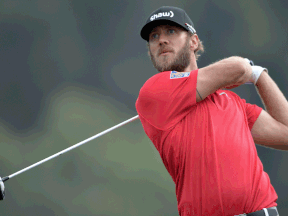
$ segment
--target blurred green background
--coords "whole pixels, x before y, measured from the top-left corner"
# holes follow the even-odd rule
[[[85,0],[0,0],[0,63],[1,67],[0,92],[0,176],[7,176],[87,138],[136,115],[135,102],[141,87],[147,79],[157,73],[153,67],[147,54],[146,42],[139,36],[140,30],[151,12],[164,5],[181,7],[189,14],[206,49],[198,64],[200,68],[226,57],[237,55],[253,59],[256,64],[267,67],[271,76],[287,97],[288,33],[287,13],[288,2],[281,0],[255,0],[227,1],[198,0],[180,1],[172,0],[126,1],[109,0],[105,1]],[[156,149],[146,136],[139,119],[66,154],[13,178],[6,183],[6,199],[0,203],[0,215],[58,215],[139,216],[178,215],[174,184],[163,164]],[[257,146],[259,156],[279,196],[278,202],[280,215],[288,215],[288,152],[279,151]],[[249,84],[232,90],[249,102],[263,107],[254,87]],[[246,160],[244,156],[238,160]]]

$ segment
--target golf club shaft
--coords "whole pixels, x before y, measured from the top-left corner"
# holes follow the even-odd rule
[[[15,173],[8,176],[2,178],[3,183],[4,182],[24,172],[50,160],[65,153],[82,145],[105,134],[128,123],[133,121],[139,118],[138,114],[137,116],[133,117],[106,130],[91,137],[76,144],[55,154],[42,160],[23,169]]]

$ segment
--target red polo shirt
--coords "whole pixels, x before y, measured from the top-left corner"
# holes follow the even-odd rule
[[[263,170],[263,166],[257,154],[256,148],[250,131],[254,123],[262,111],[260,107],[248,103],[233,92],[225,90],[218,90],[200,102],[196,103],[196,89],[198,70],[189,72],[179,73],[172,71],[163,72],[155,75],[148,80],[141,89],[135,105],[145,132],[157,149],[167,170],[175,183],[179,214],[183,216],[194,215],[214,215],[233,216],[237,214],[248,213],[271,207],[276,205],[277,195],[267,174]]]

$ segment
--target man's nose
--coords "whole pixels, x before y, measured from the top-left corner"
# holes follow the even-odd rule
[[[160,34],[159,37],[159,44],[168,44],[169,42],[167,35],[163,34]]]

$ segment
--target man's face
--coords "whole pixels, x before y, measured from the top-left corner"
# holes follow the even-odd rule
[[[176,70],[174,71],[182,72],[188,67],[191,61],[190,38],[185,30],[179,27],[166,25],[158,26],[152,30],[149,36],[149,54],[152,62],[154,66],[159,72]]]

